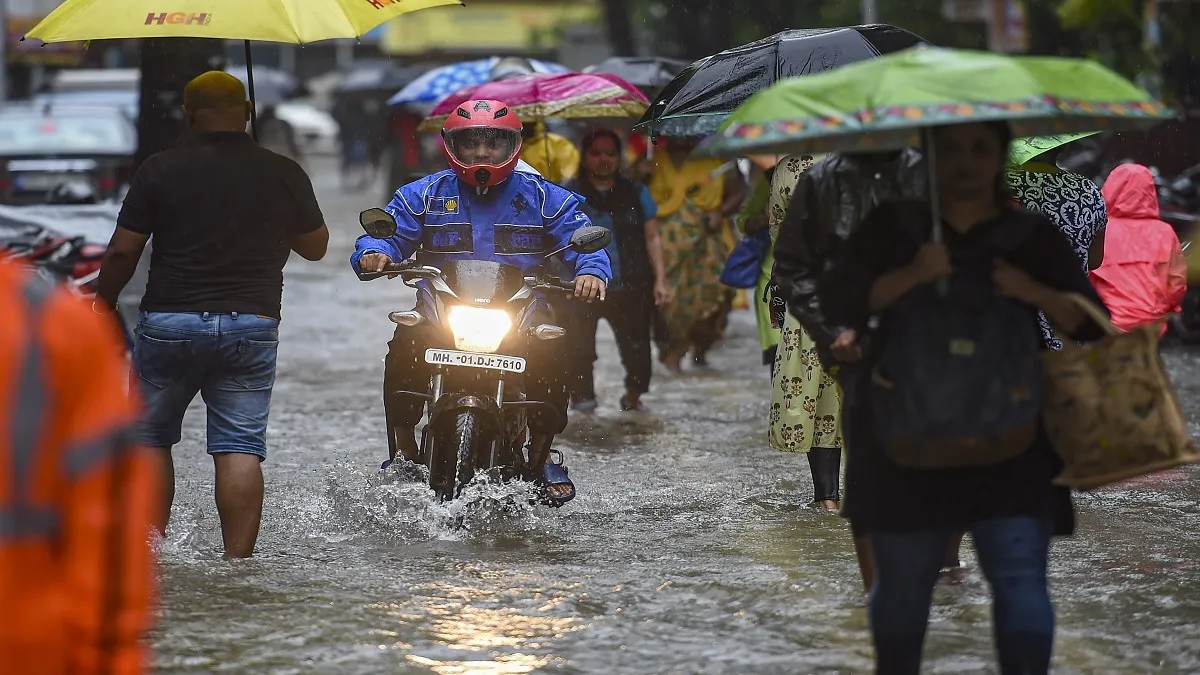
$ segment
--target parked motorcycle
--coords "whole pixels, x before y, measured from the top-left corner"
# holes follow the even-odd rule
[[[47,274],[55,281],[63,283],[82,297],[95,296],[100,267],[106,249],[103,245],[89,244],[83,236],[69,237],[58,234],[37,226],[28,226],[8,230],[0,234],[0,256],[8,257],[28,263],[40,272]]]
[[[522,352],[530,337],[541,340],[561,339],[567,333],[563,327],[541,322],[546,304],[541,292],[573,292],[575,284],[557,280],[543,263],[530,277],[521,268],[489,261],[447,261],[441,269],[409,261],[389,264],[382,272],[358,274],[362,281],[396,275],[424,296],[418,306],[429,310],[391,311],[389,320],[408,327],[426,323],[441,329],[445,343],[455,349],[430,348],[425,351],[425,362],[435,367],[428,391],[387,391],[386,396],[427,402],[428,418],[421,435],[419,463],[428,469],[428,485],[442,501],[452,500],[482,471],[490,481],[501,482],[534,478],[524,451],[528,435],[527,412],[551,406],[548,402],[527,400],[522,390],[527,361]],[[568,250],[590,254],[604,249],[612,239],[609,229],[589,225],[574,232],[568,246],[545,255],[545,263]],[[385,210],[374,208],[360,213],[360,224],[371,237],[386,239],[396,234],[396,222]],[[390,428],[388,436],[393,456],[396,451],[395,433]]]

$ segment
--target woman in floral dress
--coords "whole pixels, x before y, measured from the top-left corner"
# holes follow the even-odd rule
[[[772,291],[770,297],[772,321],[781,327],[781,336],[773,371],[772,392],[769,426],[769,441],[772,447],[785,452],[802,452],[808,455],[814,486],[814,504],[827,511],[836,511],[840,500],[840,456],[843,445],[840,390],[821,364],[815,343],[791,314],[787,312],[782,300]],[[814,164],[815,158],[788,156],[779,163],[774,174],[769,212],[772,241],[776,239],[794,188],[801,174]]]
[[[680,372],[682,359],[691,349],[694,362],[703,365],[708,349],[722,337],[733,298],[733,291],[720,283],[719,277],[729,253],[722,231],[728,227],[726,219],[736,211],[741,202],[740,181],[719,172],[723,165],[720,160],[688,158],[696,143],[695,139],[668,139],[667,152],[656,152],[649,188],[657,205],[666,280],[673,290],[673,302],[664,311],[666,336],[659,336],[659,359],[673,372]]]

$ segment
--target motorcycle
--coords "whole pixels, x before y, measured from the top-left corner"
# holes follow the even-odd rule
[[[441,501],[451,501],[482,472],[490,481],[505,482],[532,478],[535,470],[524,455],[528,436],[527,413],[540,408],[554,411],[548,402],[526,400],[522,384],[528,360],[519,353],[529,337],[540,340],[560,339],[567,333],[563,327],[541,322],[545,301],[539,297],[541,292],[574,292],[574,285],[551,276],[545,263],[570,249],[578,253],[594,253],[608,246],[612,233],[604,227],[588,226],[575,231],[566,247],[548,253],[531,277],[518,267],[489,261],[447,261],[441,269],[409,261],[389,264],[380,272],[358,273],[361,280],[398,276],[422,295],[421,309],[389,312],[391,322],[411,327],[425,323],[437,327],[447,348],[431,347],[425,351],[424,361],[434,367],[428,391],[386,391],[389,401],[418,399],[428,405],[427,423],[421,432],[419,464],[427,470],[427,483]],[[396,235],[396,222],[385,210],[374,208],[360,213],[360,224],[370,236],[383,240]],[[389,422],[389,446],[394,457],[397,451],[396,431]]]
[[[84,237],[66,237],[37,226],[20,227],[0,238],[0,255],[27,263],[56,282],[63,283],[77,295],[87,298],[94,297],[102,260],[106,249],[103,245],[88,243]]]

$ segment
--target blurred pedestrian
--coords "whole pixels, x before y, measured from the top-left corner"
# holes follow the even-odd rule
[[[295,162],[256,145],[245,131],[249,110],[243,85],[231,75],[214,71],[199,75],[186,86],[183,101],[192,137],[185,144],[150,157],[136,172],[104,259],[98,283],[98,298],[112,307],[130,277],[148,240],[153,237],[153,253],[135,338],[134,361],[147,407],[140,431],[140,441],[160,451],[165,461],[168,510],[175,491],[170,449],[180,441],[183,415],[198,392],[208,408],[207,447],[215,462],[217,504],[227,556],[248,558],[253,552],[261,517],[263,482],[260,464],[266,457],[266,428],[275,373],[284,264],[293,250],[308,260],[321,260],[327,249],[328,233],[309,178]]]
[[[1167,331],[1166,318],[1181,311],[1181,303],[1187,291],[1187,264],[1177,235],[1170,225],[1160,220],[1157,190],[1153,174],[1147,167],[1135,163],[1116,166],[1104,183],[1103,193],[1108,209],[1108,222],[1103,263],[1089,274],[1092,282],[1112,314],[1112,324],[1126,332],[1140,325],[1160,323],[1160,336]]]
[[[143,640],[153,618],[153,558],[148,538],[159,510],[158,471],[151,453],[132,443],[137,414],[134,398],[128,394],[124,343],[114,317],[93,312],[87,303],[10,262],[0,263],[0,400],[5,408],[0,426],[0,536],[0,606],[5,610],[5,624],[0,633],[0,672],[27,675],[135,675],[148,671],[150,662]]]
[[[659,334],[659,359],[673,372],[680,373],[682,360],[690,349],[695,365],[705,365],[707,353],[723,336],[734,292],[720,283],[720,275],[730,251],[725,238],[728,220],[740,207],[744,191],[741,180],[723,169],[729,168],[718,159],[690,159],[698,138],[666,138],[667,150],[656,152],[654,169],[649,186],[658,208],[666,278],[671,287],[672,303],[664,312],[665,334]]]
[[[544,121],[536,120],[531,123],[524,123],[522,130],[522,145],[520,159],[532,166],[541,176],[559,185],[564,185],[578,175],[580,160],[580,153],[573,143],[565,137],[547,130]]]
[[[593,376],[596,353],[596,332],[599,319],[604,317],[613,329],[620,357],[626,372],[624,393],[619,402],[621,410],[639,409],[641,396],[649,390],[651,371],[651,323],[655,308],[669,305],[671,296],[665,277],[656,205],[646,187],[620,175],[621,155],[620,135],[609,129],[595,129],[584,135],[581,146],[583,154],[583,176],[566,184],[567,188],[585,198],[584,210],[593,224],[608,228],[614,236],[607,250],[614,275],[604,303],[574,303],[572,325],[567,335],[575,347],[570,391],[574,409],[589,412],[597,407]]]
[[[303,153],[298,144],[294,127],[287,121],[278,117],[277,103],[264,106],[262,113],[258,116],[259,142],[261,146],[279,154],[292,159],[303,166],[304,162]]]
[[[1102,264],[1105,247],[1105,230],[1108,220],[1105,199],[1095,183],[1083,175],[1060,169],[1057,165],[1058,158],[1070,143],[1042,153],[1020,166],[1007,171],[1006,179],[1015,199],[1023,208],[1041,213],[1057,226],[1072,245],[1084,273],[1097,268]],[[1044,315],[1040,315],[1043,338],[1050,350],[1062,350],[1062,340],[1055,336],[1048,320]]]
[[[331,113],[339,127],[340,153],[340,180],[343,190],[357,192],[365,190],[375,178],[375,172],[378,167],[377,160],[382,151],[385,121],[377,101],[352,94],[341,94],[335,102]]]
[[[407,184],[431,172],[432,166],[424,159],[421,137],[417,129],[422,119],[421,115],[406,106],[397,106],[390,109],[389,114],[390,122],[388,140],[390,162],[387,183],[386,201],[390,201],[396,187]]]
[[[623,172],[625,176],[642,184],[648,184],[654,168],[653,159],[653,148],[649,138],[644,134],[634,131],[627,133],[625,156],[626,167]]]
[[[1052,484],[1062,465],[1036,417],[1030,425],[1025,415],[1037,412],[1028,393],[1040,380],[1038,310],[1045,312],[1057,328],[1074,339],[1096,339],[1104,333],[1067,294],[1079,294],[1100,305],[1068,242],[1045,217],[1015,207],[1002,170],[1011,136],[1007,124],[1000,122],[934,127],[939,208],[944,223],[939,243],[930,242],[932,215],[927,199],[886,202],[871,212],[850,237],[834,265],[821,280],[818,299],[830,325],[863,328],[872,315],[881,320],[862,361],[872,374],[870,382],[847,390],[846,410],[854,425],[847,464],[848,499],[843,509],[856,533],[868,533],[877,568],[868,606],[878,674],[918,674],[932,595],[948,547],[961,531],[969,529],[994,601],[994,633],[1001,674],[1039,675],[1049,672],[1055,617],[1048,592],[1047,561],[1052,536],[1070,534],[1075,529],[1069,489]],[[935,459],[924,444],[884,445],[885,424],[935,424],[914,417],[929,413],[937,398],[966,390],[979,393],[997,425],[1005,424],[997,442],[975,443]],[[932,315],[976,316],[989,311],[1001,327],[982,347],[976,334],[968,344],[989,354],[1006,353],[1013,361],[977,363],[974,370],[912,372],[905,364],[941,360],[946,327],[918,323]],[[953,419],[961,433],[977,440],[980,418]],[[903,391],[921,400],[897,407],[883,391]],[[952,291],[941,298],[928,285],[943,278]],[[979,383],[1000,382],[1004,372],[1008,380],[989,391]],[[910,449],[930,461],[912,463]],[[1002,412],[996,401],[1014,401]]]

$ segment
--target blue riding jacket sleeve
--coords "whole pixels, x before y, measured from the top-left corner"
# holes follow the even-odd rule
[[[581,208],[582,202],[576,194],[555,184],[538,178],[541,182],[546,194],[544,213],[549,229],[548,234],[553,240],[552,250],[568,245],[572,234],[579,228],[591,225],[591,221]],[[569,249],[562,256],[568,268],[575,270],[575,276],[586,275],[596,276],[608,284],[612,281],[611,265],[607,252],[603,250],[593,253],[581,254]]]
[[[381,253],[386,255],[394,262],[400,262],[412,256],[420,245],[424,224],[424,209],[415,209],[409,204],[424,204],[422,196],[434,182],[444,178],[442,171],[399,188],[384,210],[394,217],[398,226],[396,235],[387,239],[378,239],[366,234],[359,236],[355,242],[355,249],[350,258],[351,266],[356,272],[360,271],[358,265],[360,258],[367,253]]]

